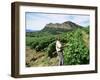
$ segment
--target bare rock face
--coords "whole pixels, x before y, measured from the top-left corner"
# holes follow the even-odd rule
[[[47,31],[51,33],[59,33],[71,30],[79,28],[81,28],[81,26],[77,24],[70,21],[65,21],[67,22],[59,23],[52,23],[46,24],[46,25],[42,31]]]
[[[69,29],[77,28],[81,27],[81,26],[70,21],[66,21],[66,22],[59,24],[61,23],[54,23],[56,24],[50,23],[48,24],[44,27],[53,28],[57,28],[66,29],[70,30]]]

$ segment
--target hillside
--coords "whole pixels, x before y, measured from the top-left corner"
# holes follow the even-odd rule
[[[52,23],[46,24],[46,26],[44,27],[45,28],[40,31],[44,32],[42,31],[46,32],[44,31],[54,34],[56,34],[68,31],[79,28],[81,28],[83,27],[79,25],[70,21],[67,21],[60,24],[61,23]]]
[[[60,34],[61,38],[61,42],[66,45],[67,45],[69,46],[65,47],[63,53],[64,51],[64,65],[74,65],[85,64],[89,64],[89,34],[87,32],[87,28],[85,29],[78,29]],[[52,45],[56,39],[55,40],[55,35],[49,36],[45,36],[44,38],[44,34],[43,36],[42,33],[40,37],[27,37],[26,40],[26,66],[29,67],[33,67],[38,66],[36,67],[43,66],[57,66],[58,64],[58,57],[53,55],[53,51],[55,50],[52,50],[56,48]]]
[[[56,40],[58,35],[59,35],[61,43],[62,43],[64,47],[65,46],[63,49],[64,61],[64,65],[76,65],[89,64],[89,26],[87,27],[83,27],[77,24],[70,21],[65,21],[67,22],[59,23],[54,23],[56,24],[52,23],[46,24],[46,26],[40,31],[26,32],[26,65],[27,67],[42,66],[57,66],[58,64],[58,58],[57,53],[54,52],[56,51],[55,44]]]

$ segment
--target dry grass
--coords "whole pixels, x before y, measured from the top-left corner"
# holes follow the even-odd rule
[[[83,31],[82,30],[83,37],[83,41],[84,41],[86,46],[89,48],[89,35],[88,35]]]
[[[48,57],[46,52],[36,52],[36,51],[31,49],[28,47],[26,47],[26,66],[29,67],[37,67],[50,66],[57,66],[58,64],[58,58],[57,57],[51,58]]]

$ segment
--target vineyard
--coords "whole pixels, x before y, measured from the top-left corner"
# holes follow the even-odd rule
[[[41,64],[40,66],[50,66],[55,65],[53,66],[57,65],[58,62],[57,57],[57,53],[56,55],[55,50],[56,52],[55,45],[56,38],[59,34],[62,44],[66,46],[63,48],[64,58],[64,65],[74,65],[89,64],[89,28],[87,27],[85,28],[78,28],[71,31],[69,31],[57,34],[53,34],[45,31],[37,32],[27,32],[26,35],[26,47],[27,45],[26,50],[26,65],[27,67],[34,66],[39,66],[39,64]],[[28,55],[29,54],[31,55]]]

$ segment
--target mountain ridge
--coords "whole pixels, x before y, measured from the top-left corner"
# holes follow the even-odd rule
[[[50,33],[57,33],[55,34],[68,31],[79,28],[81,28],[83,27],[73,22],[69,21],[66,21],[62,23],[50,23],[45,25],[45,27],[40,31],[46,31]]]
[[[49,24],[46,24],[46,26],[45,27],[52,27],[52,28],[65,28],[65,29],[71,29],[73,27],[74,28],[74,27],[82,27],[80,25],[76,24],[77,23],[71,22],[71,21],[66,21],[62,23],[49,23]],[[73,26],[75,26],[73,27]]]

